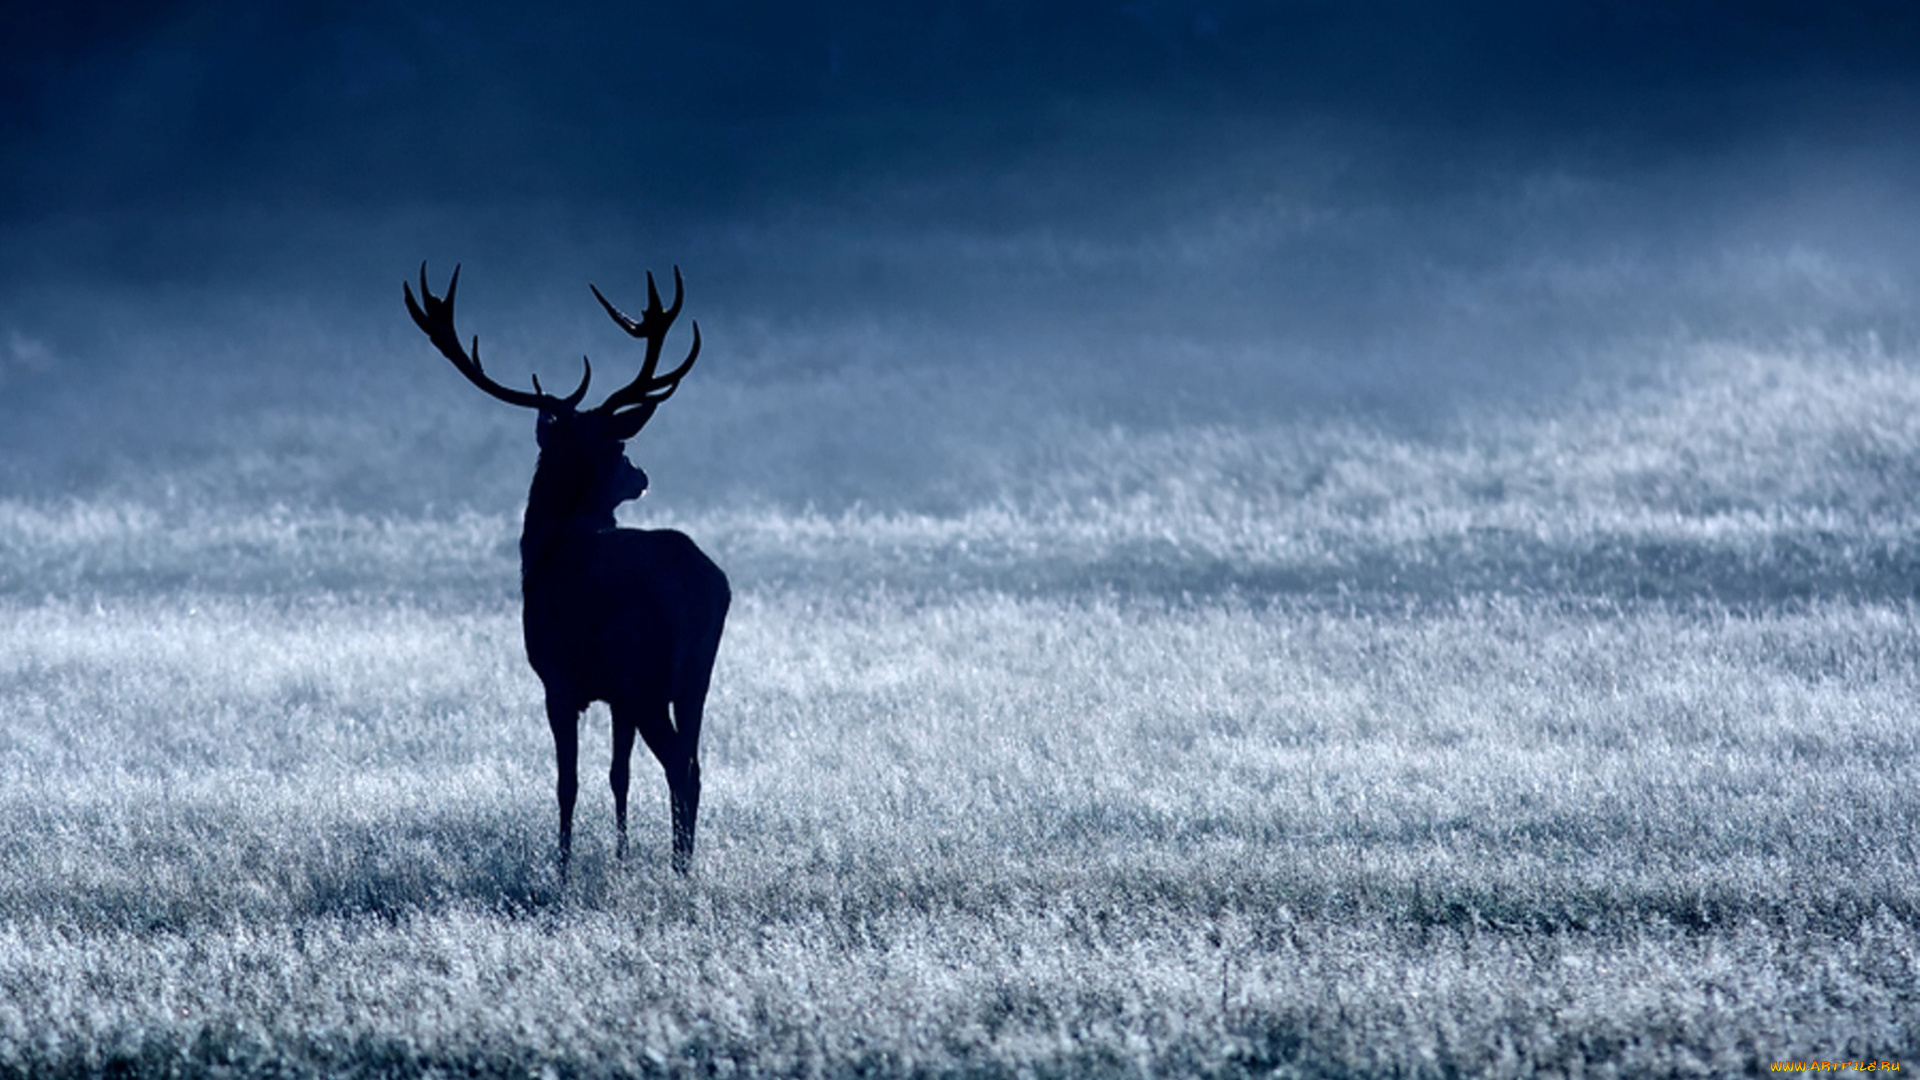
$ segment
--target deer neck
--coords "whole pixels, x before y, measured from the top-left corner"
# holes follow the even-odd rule
[[[615,528],[616,522],[611,508],[588,507],[578,484],[560,482],[537,468],[529,494],[520,544],[523,583],[544,576],[550,568],[570,565],[563,553],[572,541]]]

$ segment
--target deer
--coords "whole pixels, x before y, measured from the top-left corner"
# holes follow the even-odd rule
[[[639,375],[594,407],[580,409],[593,373],[587,357],[579,385],[563,398],[546,394],[534,374],[531,392],[505,387],[484,373],[476,334],[468,352],[454,326],[454,306],[460,271],[457,265],[442,299],[429,290],[425,262],[421,263],[419,301],[403,280],[405,307],[432,344],[472,384],[498,401],[535,410],[538,454],[528,496],[520,544],[524,642],[528,660],[541,682],[556,754],[559,821],[557,866],[564,882],[570,858],[577,787],[578,719],[591,702],[605,702],[611,711],[613,748],[609,779],[615,805],[617,859],[627,858],[627,809],[630,757],[637,734],[663,768],[670,793],[673,871],[684,877],[690,870],[701,787],[698,747],[705,701],[731,598],[727,575],[679,530],[621,528],[615,522],[615,507],[646,494],[649,477],[626,458],[625,446],[674,392],[700,355],[701,339],[696,320],[687,357],[664,375],[657,372],[668,333],[683,306],[683,283],[676,265],[672,305],[663,305],[651,271],[647,272],[647,304],[636,321],[589,284],[594,296],[621,330],[645,343]]]

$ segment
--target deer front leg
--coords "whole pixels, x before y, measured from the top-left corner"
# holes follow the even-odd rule
[[[549,697],[547,703],[548,716],[555,746],[557,769],[556,791],[559,813],[559,826],[557,862],[562,881],[566,878],[570,856],[573,816],[577,794],[578,710]]]

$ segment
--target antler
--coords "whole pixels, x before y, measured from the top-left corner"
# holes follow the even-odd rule
[[[563,398],[547,394],[541,390],[537,375],[533,377],[534,393],[504,387],[485,374],[480,362],[477,334],[472,339],[471,353],[462,348],[454,323],[454,303],[460,270],[457,264],[444,298],[434,296],[427,285],[426,264],[423,260],[420,271],[421,301],[417,303],[410,287],[403,280],[403,292],[407,308],[414,321],[443,355],[477,387],[497,399],[510,404],[547,411],[572,410],[585,395],[591,376],[590,363],[583,356],[583,378],[575,391]]]
[[[659,404],[672,395],[699,355],[701,342],[697,320],[693,324],[693,341],[688,355],[677,367],[662,376],[656,374],[665,339],[682,306],[683,286],[679,268],[674,266],[675,295],[671,306],[663,306],[652,273],[647,273],[648,303],[638,322],[624,314],[590,284],[590,289],[614,321],[631,336],[646,341],[643,364],[636,378],[626,386],[615,392],[592,411],[603,415],[618,416],[629,438],[645,424]]]

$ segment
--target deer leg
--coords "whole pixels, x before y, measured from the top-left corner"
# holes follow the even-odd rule
[[[577,792],[578,711],[550,698],[547,704],[548,716],[556,751],[557,773],[556,792],[559,812],[558,863],[561,878],[565,879],[570,858],[573,816]]]
[[[674,871],[684,875],[689,871],[700,788],[699,766],[694,751],[698,733],[698,710],[693,710],[691,731],[687,730],[688,714],[677,704],[673,705],[672,721],[668,716],[668,706],[663,703],[656,712],[650,710],[648,718],[653,722],[641,726],[640,734],[662,767],[669,786],[673,832],[672,863]]]
[[[701,789],[701,780],[697,749],[704,701],[698,696],[673,702],[676,754],[672,762],[662,761],[667,769],[671,795],[673,826],[673,869],[684,876],[690,868]]]
[[[630,769],[630,758],[636,735],[636,725],[620,709],[613,712],[613,740],[612,759],[609,771],[609,782],[614,798],[617,834],[616,857],[621,860],[626,859],[628,850],[627,815]]]
[[[670,773],[669,780],[671,793],[673,824],[673,845],[672,864],[675,871],[683,876],[689,872],[694,844],[694,837],[701,786],[700,771],[697,755],[689,752],[679,766],[679,777],[677,783]]]

